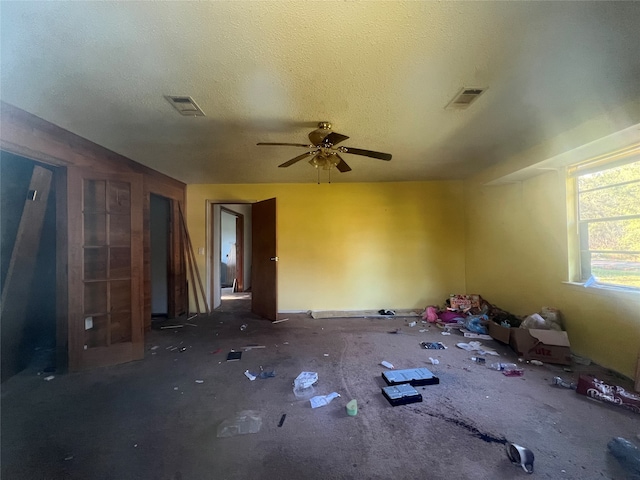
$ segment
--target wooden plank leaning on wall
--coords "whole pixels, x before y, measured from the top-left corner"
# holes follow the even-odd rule
[[[18,155],[40,162],[61,167],[73,166],[93,168],[105,172],[130,172],[144,174],[143,196],[143,210],[144,232],[143,244],[144,254],[144,279],[143,294],[145,327],[149,328],[151,323],[150,244],[149,229],[149,217],[150,193],[157,194],[171,199],[173,220],[171,226],[171,256],[169,272],[170,282],[169,297],[169,314],[175,316],[186,311],[186,280],[178,218],[178,202],[186,209],[186,185],[181,182],[142,165],[18,108],[4,102],[0,102],[0,149]],[[58,265],[57,278],[58,290],[57,321],[58,341],[66,341],[66,331],[67,313],[65,302],[67,295],[66,260],[61,253],[66,247],[59,243],[64,242],[67,225],[65,216],[66,206],[64,198],[57,198],[57,237]],[[66,195],[64,169],[56,175],[58,197]]]
[[[33,279],[36,271],[36,262],[47,205],[53,175],[51,170],[38,166],[34,166],[28,192],[24,204],[5,280],[2,286],[2,296],[0,302],[0,317],[2,321],[2,333],[15,341],[1,344],[3,349],[18,351],[23,339],[24,331],[15,327],[25,325],[28,321],[28,308]],[[14,354],[3,357],[1,377],[3,381],[21,370]]]

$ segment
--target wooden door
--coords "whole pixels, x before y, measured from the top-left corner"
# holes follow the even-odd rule
[[[277,263],[276,206],[276,198],[252,204],[252,312],[262,317],[273,321],[277,319]]]
[[[236,214],[236,270],[235,274],[236,282],[236,292],[244,292],[244,216],[240,214]]]
[[[142,284],[143,280],[142,177],[136,174],[111,174],[70,167],[68,171],[67,198],[68,211],[69,353],[69,366],[72,371],[127,362],[144,357]]]

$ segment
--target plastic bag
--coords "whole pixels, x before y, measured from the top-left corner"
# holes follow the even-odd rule
[[[552,307],[543,307],[539,313],[542,318],[544,318],[549,328],[550,329],[559,331],[563,330],[563,321],[561,312],[557,309]]]
[[[258,411],[251,410],[245,410],[237,413],[234,417],[224,420],[217,428],[217,438],[231,437],[244,434],[256,433],[261,429],[262,423],[262,419]]]
[[[538,314],[534,313],[526,318],[521,324],[519,328],[526,329],[543,329],[548,330],[549,328],[546,323],[545,319]]]
[[[318,381],[318,376],[317,372],[301,372],[298,376],[294,381],[294,385],[300,388],[306,388],[310,387]]]
[[[317,372],[301,372],[298,376],[294,381],[294,387],[293,392],[296,397],[301,398],[307,398],[311,396],[315,391],[313,386],[318,380],[318,376]]]
[[[489,321],[488,315],[471,315],[466,317],[464,322],[465,328],[471,332],[481,334],[488,334],[488,331],[485,325],[485,323]]]
[[[640,450],[633,444],[627,440],[621,437],[615,437],[607,445],[610,452],[613,456],[617,458],[620,463],[626,470],[634,475],[633,479],[640,476]]]
[[[535,313],[529,316],[521,323],[520,328],[531,329],[540,329],[562,331],[562,318],[559,310],[551,307],[543,307],[539,313]]]
[[[422,318],[427,321],[431,323],[434,323],[438,321],[438,312],[436,307],[432,306],[428,306],[425,310],[425,311]]]

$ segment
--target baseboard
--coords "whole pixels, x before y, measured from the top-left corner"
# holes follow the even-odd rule
[[[421,316],[421,313],[409,309],[405,310],[394,310],[395,315],[381,315],[378,310],[364,310],[342,311],[312,311],[311,315],[314,319],[337,318],[383,318],[406,317],[417,317]]]

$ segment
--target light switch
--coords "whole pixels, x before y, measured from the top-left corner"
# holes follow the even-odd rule
[[[85,320],[85,330],[88,330],[93,328],[93,318],[91,317],[86,317]]]
[[[198,250],[199,255],[205,255],[205,248],[203,247],[199,247]]]

